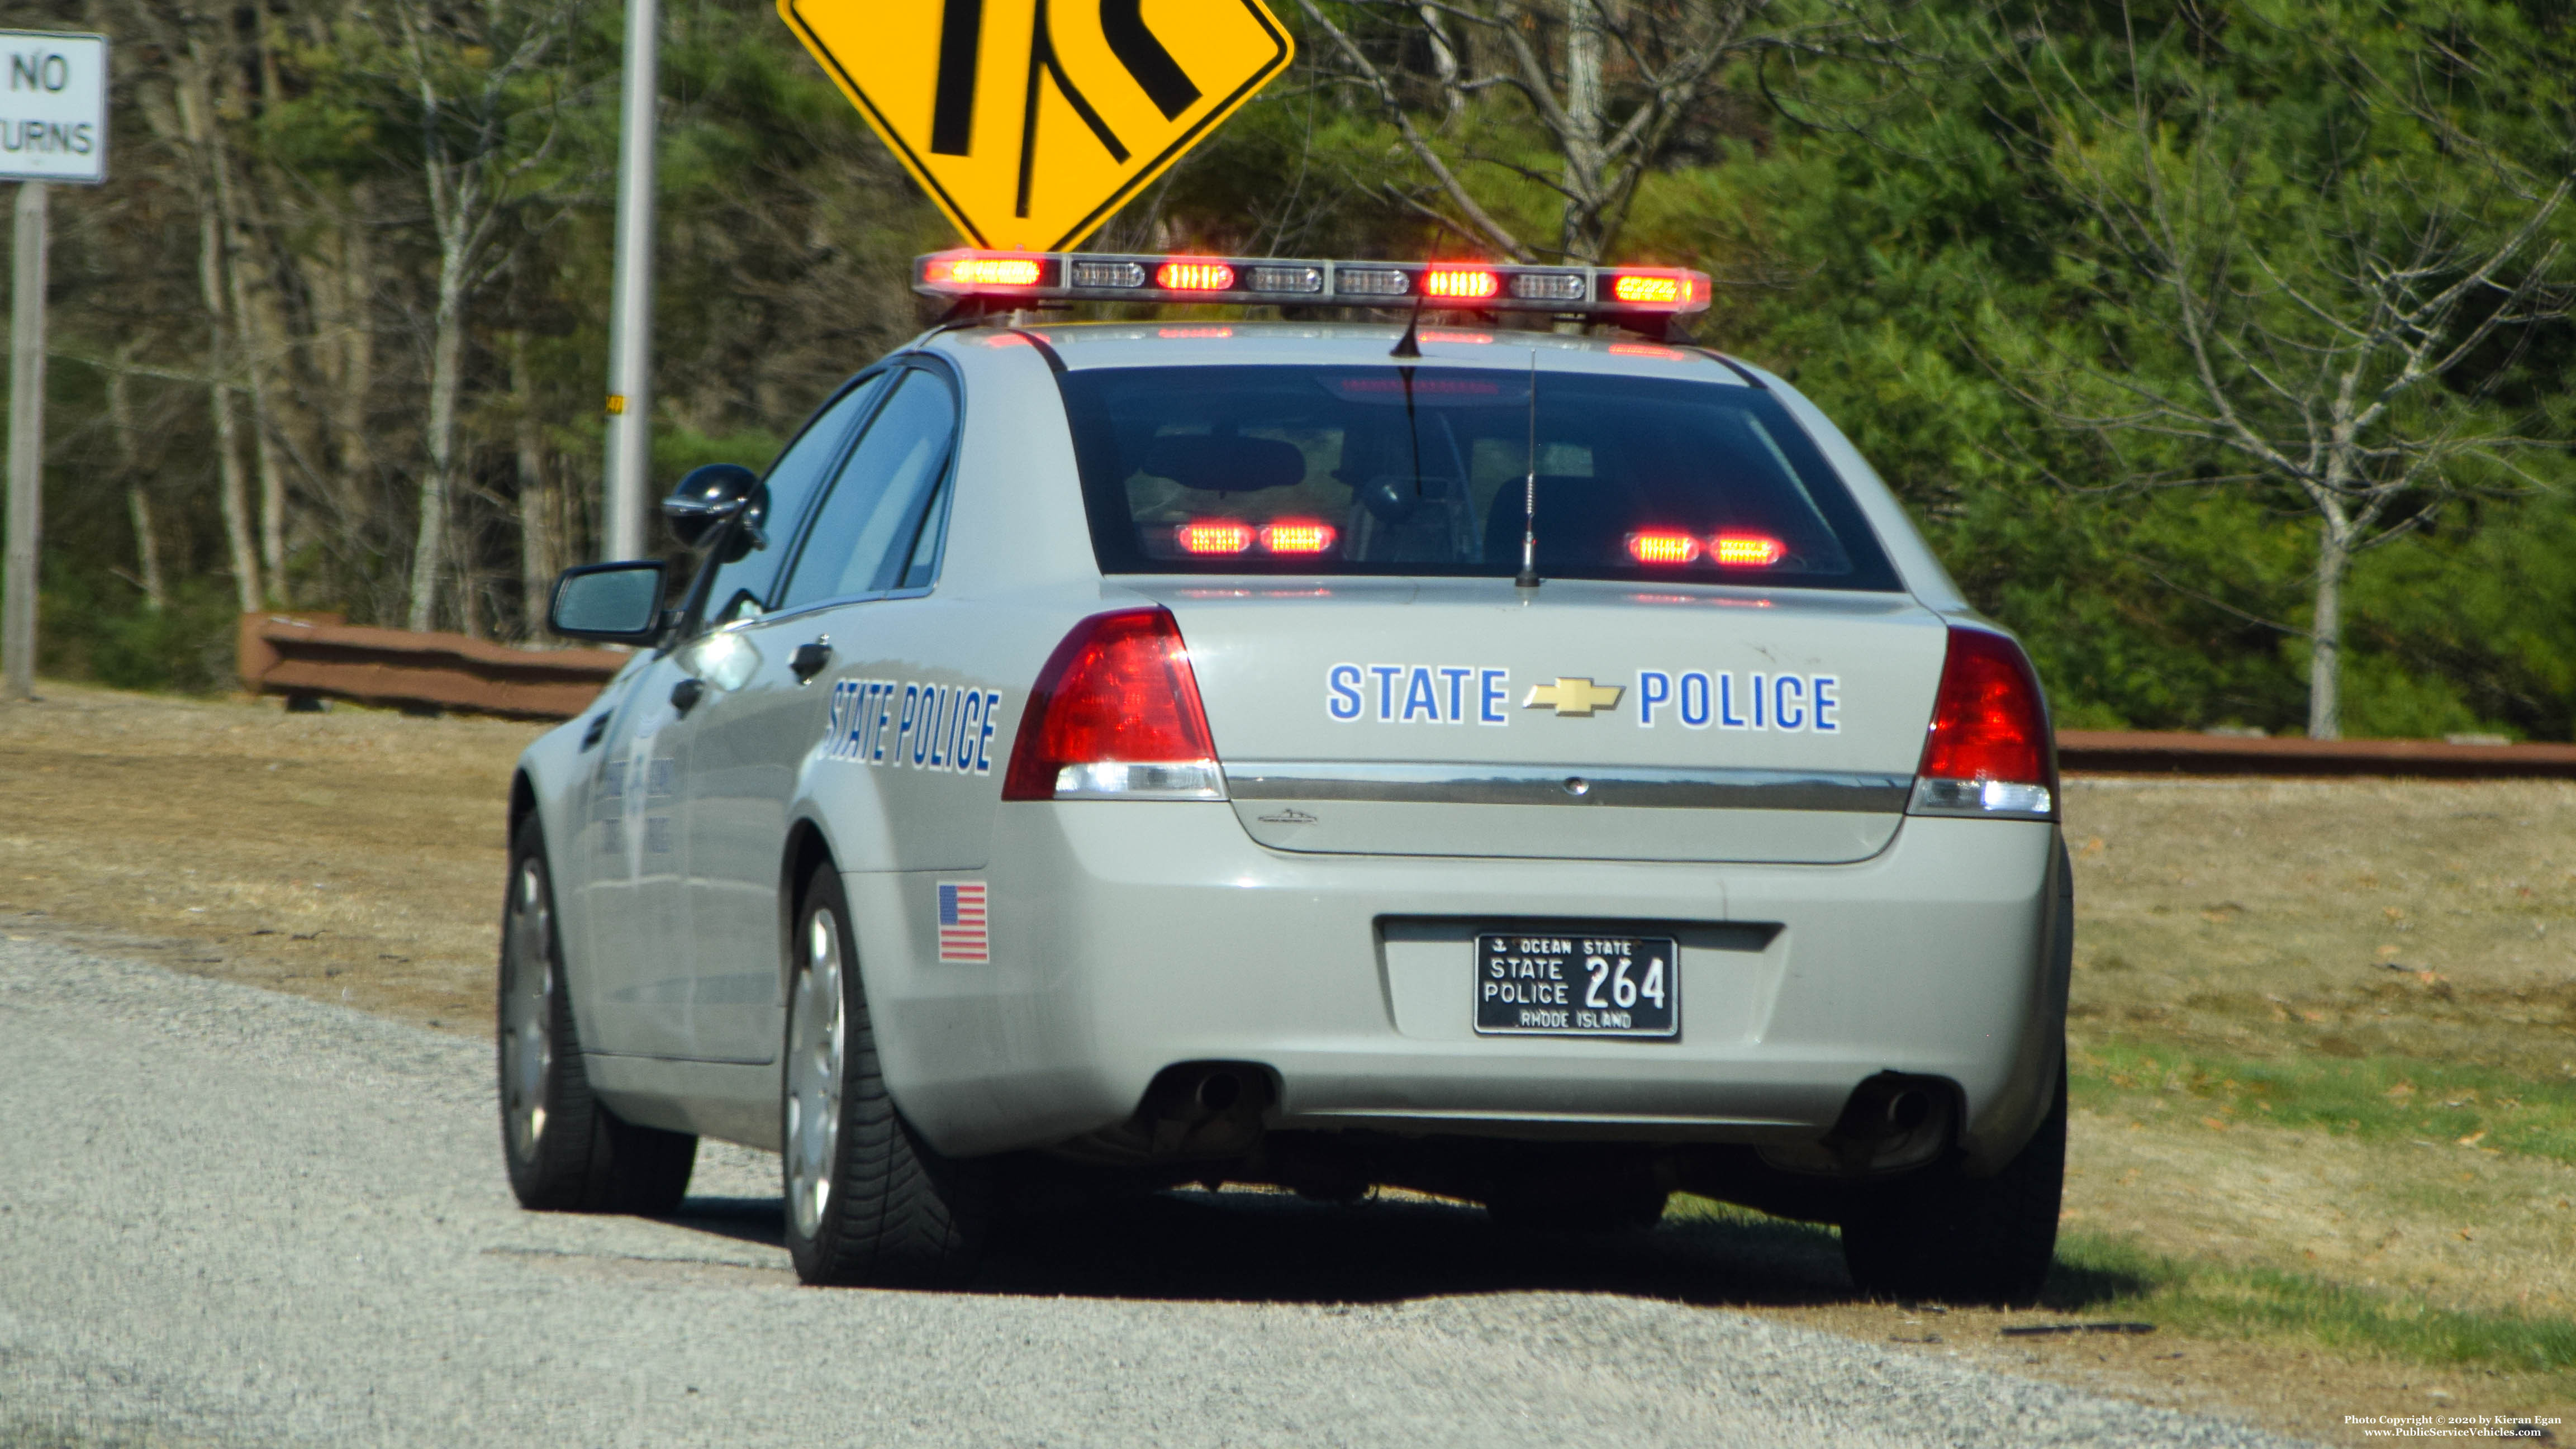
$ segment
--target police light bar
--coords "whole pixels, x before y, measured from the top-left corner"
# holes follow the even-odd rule
[[[1384,262],[1045,252],[1006,252],[957,249],[917,257],[913,290],[925,296],[1020,301],[1159,302],[1388,307],[1413,305],[1475,311],[1678,316],[1707,310],[1712,286],[1707,274],[1690,269],[1423,262]]]

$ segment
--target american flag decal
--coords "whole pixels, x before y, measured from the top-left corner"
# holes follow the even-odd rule
[[[980,881],[938,882],[939,932],[938,960],[945,962],[986,963],[989,959],[989,946],[986,884]]]

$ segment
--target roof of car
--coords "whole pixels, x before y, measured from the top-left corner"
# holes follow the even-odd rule
[[[1045,324],[1019,328],[980,327],[941,333],[933,344],[957,347],[1024,347],[1031,337],[1042,338],[1068,370],[1211,364],[1242,365],[1385,365],[1404,328],[1394,324],[1167,321]],[[1715,354],[1695,347],[1428,321],[1419,329],[1420,367],[1538,368],[1551,372],[1675,378],[1743,386],[1749,379]]]

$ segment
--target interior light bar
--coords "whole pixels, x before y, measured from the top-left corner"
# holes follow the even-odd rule
[[[1393,307],[1414,304],[1456,310],[1666,318],[1706,311],[1711,301],[1710,277],[1695,270],[1666,268],[1503,265],[1072,253],[992,252],[958,249],[918,257],[913,290],[927,296],[1037,301],[1168,302]]]

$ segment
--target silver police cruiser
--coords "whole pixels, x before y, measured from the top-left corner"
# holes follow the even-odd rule
[[[1664,322],[1707,306],[1708,278],[1675,270],[950,252],[918,260],[916,289],[957,301],[949,321],[840,388],[762,476],[725,464],[691,473],[664,511],[703,561],[673,608],[657,560],[570,570],[551,603],[560,633],[640,647],[592,709],[528,748],[510,795],[512,863],[499,982],[501,1098],[510,1181],[528,1208],[668,1212],[680,1202],[700,1134],[780,1151],[791,1256],[812,1283],[955,1282],[1013,1206],[1229,1180],[1347,1201],[1383,1184],[1470,1200],[1539,1235],[1649,1225],[1677,1188],[1839,1228],[1855,1282],[1883,1296],[2027,1302],[2052,1260],[2066,1133],[2063,1037],[2073,912],[2047,707],[2022,649],[1972,610],[1845,435],[1784,380],[1718,353],[1662,341]],[[1265,303],[1292,317],[1410,306],[1392,321],[1026,323],[1049,302]],[[1510,313],[1557,318],[1557,331],[1505,330]]]

